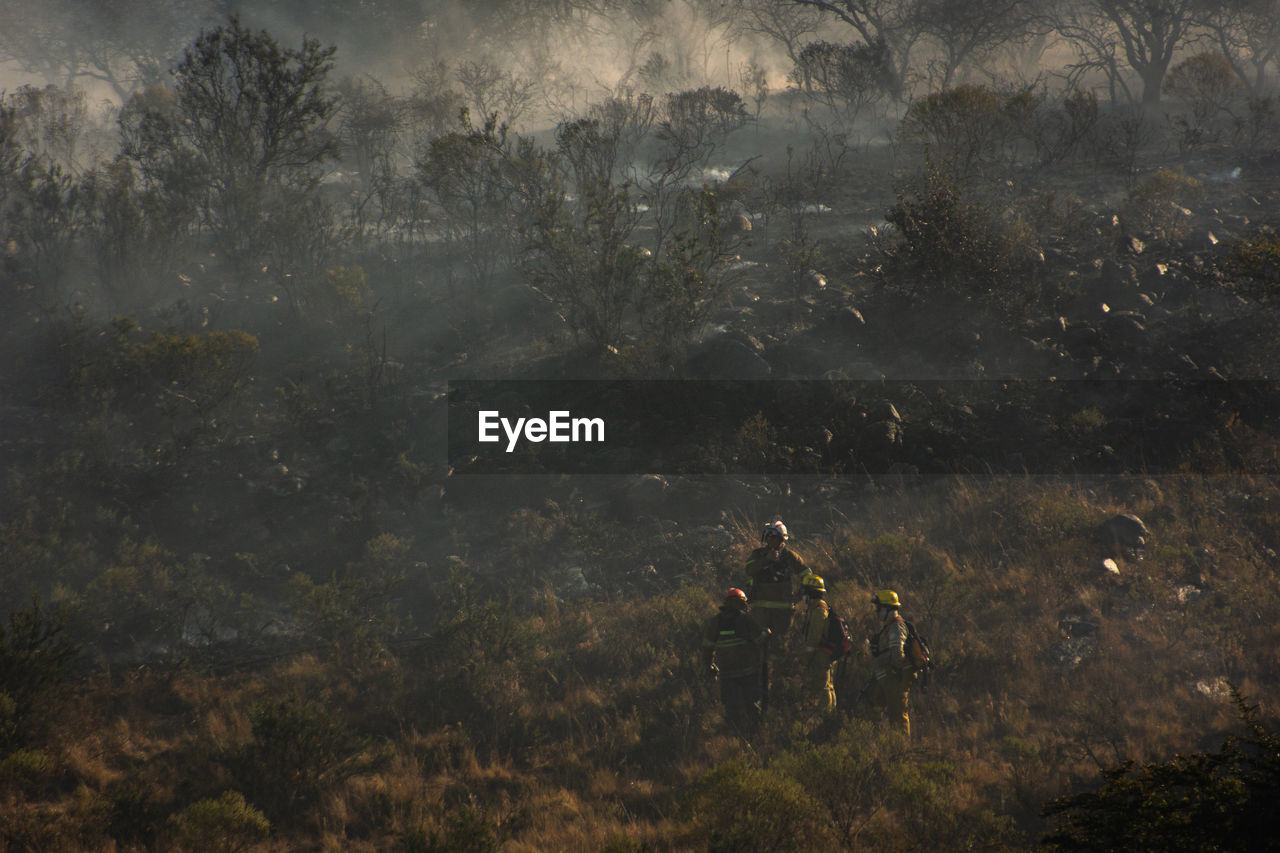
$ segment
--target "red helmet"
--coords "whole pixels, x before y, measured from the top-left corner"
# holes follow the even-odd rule
[[[731,588],[726,592],[724,600],[725,604],[730,604],[744,606],[748,605],[748,598],[745,592],[738,588]]]

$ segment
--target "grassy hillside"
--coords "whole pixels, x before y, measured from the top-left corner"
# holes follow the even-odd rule
[[[171,84],[139,91],[96,135],[112,155],[72,157],[48,134],[86,121],[82,97],[52,88],[0,97],[0,591],[0,847],[10,850],[771,851],[797,849],[1088,849],[1124,830],[1116,814],[1134,813],[1132,845],[1164,849],[1181,824],[1219,828],[1232,845],[1275,786],[1274,737],[1280,675],[1280,425],[1277,414],[1280,171],[1272,101],[1258,97],[1195,119],[1179,96],[1143,112],[1076,90],[961,85],[937,92],[869,91],[851,110],[758,86],[753,110],[725,88],[617,92],[527,136],[491,115],[468,116],[443,64],[402,96],[371,82],[329,81],[331,52],[311,41],[293,53],[233,21],[188,54]],[[806,708],[792,655],[779,664],[764,727],[747,740],[728,730],[698,660],[699,628],[739,575],[763,522],[780,516],[860,639],[871,629],[871,591],[893,587],[937,654],[932,683],[915,691],[909,742],[853,700],[869,676],[863,647],[838,672],[842,714],[818,720]],[[448,446],[452,381],[569,380],[656,416],[649,447],[606,447],[600,473],[566,470],[545,447],[510,460]],[[1099,528],[1116,515],[1138,515],[1151,534],[1141,554],[1117,547]],[[230,59],[258,67],[251,93],[221,88]],[[250,107],[266,98],[291,117],[287,134]],[[209,120],[234,104],[243,127]]]

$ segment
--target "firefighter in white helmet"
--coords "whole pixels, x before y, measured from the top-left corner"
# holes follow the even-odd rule
[[[746,576],[745,588],[758,621],[771,631],[773,639],[770,652],[777,657],[782,655],[790,627],[796,594],[793,587],[793,580],[810,573],[802,558],[787,546],[789,535],[785,525],[780,519],[765,524],[762,531],[763,545],[750,553],[744,568]]]

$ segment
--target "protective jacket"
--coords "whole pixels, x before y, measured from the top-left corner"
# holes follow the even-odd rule
[[[881,628],[871,641],[871,647],[877,675],[882,675],[898,672],[909,668],[906,652],[906,645],[908,638],[908,632],[905,621],[894,611],[892,616],[886,620]]]
[[[818,647],[826,633],[829,608],[826,602],[820,599],[812,599],[808,604],[805,616],[803,632],[805,647],[806,658],[812,661],[817,656],[827,664],[831,663],[830,656],[820,651]]]
[[[883,709],[890,721],[896,723],[910,738],[909,693],[918,674],[912,669],[906,654],[908,632],[905,621],[894,610],[876,635],[872,638],[871,649],[874,659],[875,673],[870,696],[871,703]]]
[[[722,606],[717,614],[705,622],[703,630],[702,651],[703,665],[710,667],[714,662],[723,678],[733,678],[757,674],[761,671],[765,641],[769,632],[745,611],[734,607]]]
[[[817,708],[822,711],[833,711],[836,707],[837,698],[832,676],[832,659],[829,653],[818,648],[826,633],[830,609],[826,602],[821,599],[809,599],[804,617],[803,634],[805,647],[804,660],[804,680],[806,688]]]
[[[752,605],[759,608],[792,610],[793,603],[792,578],[808,571],[804,561],[784,545],[775,560],[770,560],[771,548],[765,546],[755,549],[747,559],[745,569],[748,576],[746,586]]]

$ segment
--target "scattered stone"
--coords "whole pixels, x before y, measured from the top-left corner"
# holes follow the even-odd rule
[[[898,421],[886,420],[870,424],[862,431],[862,440],[873,448],[877,446],[883,447],[902,446],[902,429]]]
[[[694,377],[721,379],[766,379],[772,374],[772,366],[742,342],[728,337],[718,337],[707,343],[688,360],[687,366]]]
[[[882,421],[891,421],[897,423],[902,423],[902,417],[894,405],[888,401],[881,401],[875,405],[870,413],[875,419]]]
[[[834,321],[841,328],[847,330],[854,330],[865,326],[866,322],[864,317],[858,309],[851,306],[843,306],[835,312]]]
[[[1079,638],[1093,635],[1097,633],[1101,627],[1099,623],[1089,620],[1083,616],[1074,614],[1061,616],[1058,625],[1060,631],[1068,638]]]
[[[1106,574],[1112,575],[1117,577],[1121,574],[1119,568],[1115,560],[1111,558],[1104,558],[1098,565],[1099,570]]]
[[[1195,682],[1194,689],[1203,696],[1214,701],[1225,702],[1230,701],[1230,687],[1226,676],[1219,676],[1212,679],[1206,679]]]
[[[1115,555],[1126,554],[1139,558],[1150,536],[1148,529],[1138,516],[1130,514],[1119,514],[1104,522],[1098,529],[1103,546],[1112,550]]]
[[[627,500],[631,503],[632,507],[638,510],[650,510],[655,509],[663,505],[669,485],[666,479],[658,475],[648,474],[635,477],[626,483],[624,490]]]

